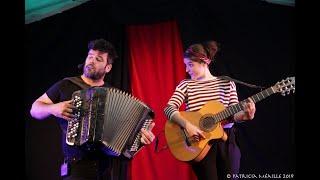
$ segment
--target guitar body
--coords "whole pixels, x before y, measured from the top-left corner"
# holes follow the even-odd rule
[[[180,126],[173,122],[167,121],[165,125],[165,135],[167,142],[168,146],[172,153],[175,158],[182,161],[199,161],[203,159],[211,147],[208,143],[210,140],[215,139],[226,138],[223,128],[220,122],[210,125],[210,128],[203,128],[203,122],[205,117],[209,115],[213,115],[225,109],[222,103],[215,101],[209,101],[198,111],[194,112],[190,112],[182,111],[180,113],[184,118],[192,124],[196,126],[200,129],[204,131],[206,138],[199,141],[188,141],[191,143],[189,144],[186,142],[184,130]]]

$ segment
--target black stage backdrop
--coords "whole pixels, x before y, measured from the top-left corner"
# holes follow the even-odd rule
[[[218,40],[221,44],[221,51],[213,64],[212,71],[214,75],[226,75],[242,81],[268,87],[279,81],[295,74],[295,8],[272,4],[260,1],[246,0],[239,1],[235,0],[225,1],[212,0],[184,1],[180,0],[135,1],[120,0],[114,1],[93,0],[80,6],[37,22],[25,26],[27,63],[25,69],[25,104],[24,109],[25,121],[25,160],[27,178],[35,180],[51,177],[56,180],[58,173],[53,170],[58,169],[61,158],[60,139],[58,126],[53,119],[42,122],[33,120],[29,114],[32,102],[41,95],[55,82],[63,77],[77,75],[79,71],[76,66],[85,61],[87,50],[87,44],[89,40],[102,37],[109,40],[115,45],[120,57],[114,65],[108,81],[115,86],[130,91],[129,80],[125,26],[131,24],[150,24],[175,19],[178,23],[180,29],[182,42],[184,47],[196,42],[213,39]],[[239,124],[239,134],[242,153],[241,173],[294,173],[296,164],[295,155],[295,148],[294,95],[283,96],[276,94],[262,102],[256,103],[257,111],[255,119],[251,122]],[[240,100],[259,92],[259,89],[253,89],[237,84]]]

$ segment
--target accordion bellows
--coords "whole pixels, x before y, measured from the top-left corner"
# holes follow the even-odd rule
[[[76,108],[73,112],[76,116],[74,119],[68,122],[66,141],[68,145],[82,146],[84,144],[92,144],[101,143],[104,150],[108,155],[117,156],[122,154],[128,158],[132,158],[140,148],[141,128],[145,128],[147,129],[151,122],[154,115],[153,111],[145,104],[131,95],[115,88],[97,87],[94,87],[84,90],[75,91],[72,96],[73,102]]]

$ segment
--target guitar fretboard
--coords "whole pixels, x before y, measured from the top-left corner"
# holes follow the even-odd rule
[[[217,122],[224,120],[235,114],[240,111],[244,109],[243,105],[249,98],[246,99],[234,105],[232,105],[228,107],[224,110],[214,115],[213,116],[213,117],[216,121]],[[258,102],[275,93],[275,92],[272,87],[270,87],[250,97],[253,101],[254,103]]]

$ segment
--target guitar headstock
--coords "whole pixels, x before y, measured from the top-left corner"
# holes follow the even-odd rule
[[[294,94],[295,90],[295,77],[289,77],[281,81],[276,83],[272,88],[277,92],[281,93],[281,95],[285,96],[286,94],[290,94],[291,91],[291,89]]]

